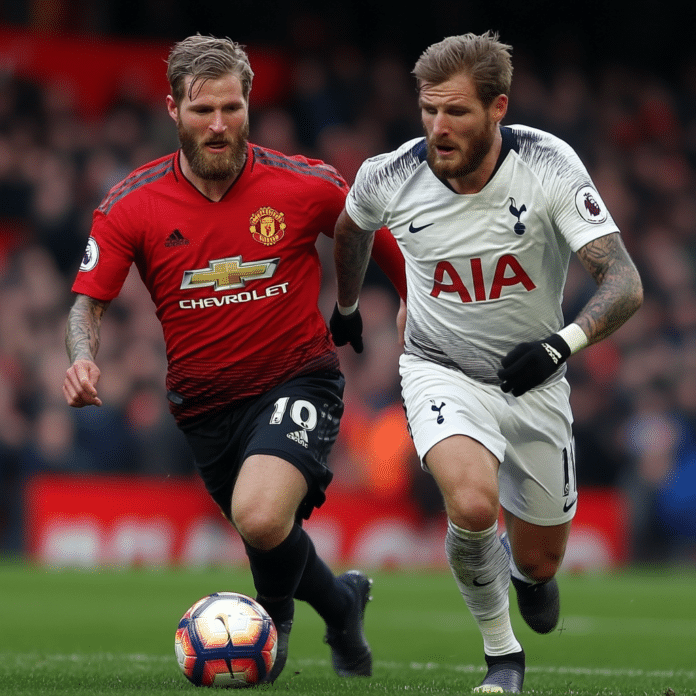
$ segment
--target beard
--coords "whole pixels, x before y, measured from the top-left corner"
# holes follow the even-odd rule
[[[491,119],[487,118],[483,128],[480,132],[470,138],[469,144],[466,152],[459,151],[461,156],[458,162],[444,162],[439,160],[436,146],[443,143],[437,143],[433,138],[426,135],[427,145],[427,160],[433,172],[442,179],[453,179],[462,178],[476,171],[480,166],[493,145],[495,137],[495,128]]]
[[[248,119],[233,139],[221,136],[216,142],[224,142],[229,146],[225,151],[218,153],[210,153],[196,140],[195,136],[182,125],[181,121],[177,121],[177,129],[182,151],[194,174],[204,180],[223,181],[227,179],[236,177],[243,167],[246,160],[249,131],[249,124]],[[210,138],[207,142],[213,142]]]

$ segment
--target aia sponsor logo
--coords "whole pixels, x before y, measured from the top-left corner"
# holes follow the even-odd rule
[[[497,261],[491,278],[487,284],[484,274],[482,258],[473,258],[469,260],[471,281],[468,287],[457,270],[450,261],[439,261],[435,269],[433,287],[430,294],[434,297],[439,297],[441,293],[455,293],[459,295],[461,302],[466,303],[499,299],[504,288],[520,285],[527,291],[535,290],[536,286],[524,269],[516,257],[510,254],[504,254]]]

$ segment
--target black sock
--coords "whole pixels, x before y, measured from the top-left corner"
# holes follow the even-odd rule
[[[303,575],[295,593],[295,597],[310,604],[329,626],[342,628],[348,610],[353,600],[353,595],[347,586],[336,578],[324,561],[317,554],[313,543],[303,530],[308,542],[309,548]]]
[[[485,660],[489,668],[496,664],[513,662],[519,664],[523,669],[525,666],[525,654],[523,650],[505,655],[495,656],[490,656],[484,653]]]
[[[293,599],[304,572],[308,557],[310,541],[308,536],[299,525],[295,525],[286,539],[276,547],[268,551],[259,550],[244,542],[257,595],[256,599],[268,612],[276,624],[289,620],[293,617],[294,609]]]

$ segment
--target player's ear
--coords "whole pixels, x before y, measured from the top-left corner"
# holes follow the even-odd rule
[[[508,105],[508,96],[504,94],[500,94],[492,101],[490,108],[491,117],[495,123],[500,123],[506,114]]]
[[[171,95],[167,95],[166,100],[167,111],[172,118],[175,122],[178,120],[178,108],[174,99]]]

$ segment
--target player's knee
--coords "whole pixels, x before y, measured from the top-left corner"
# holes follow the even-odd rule
[[[556,574],[560,566],[562,559],[562,555],[549,550],[533,549],[524,553],[520,559],[515,556],[515,563],[520,571],[528,578],[532,581],[542,583],[551,580]]]
[[[288,531],[288,521],[279,516],[277,511],[263,509],[256,505],[232,507],[232,521],[235,527],[244,540],[252,547],[263,550],[269,550],[279,545],[286,538]]]
[[[473,531],[482,531],[491,527],[498,520],[499,508],[496,498],[486,494],[486,492],[472,489],[460,493],[448,502],[448,517],[458,526]]]

